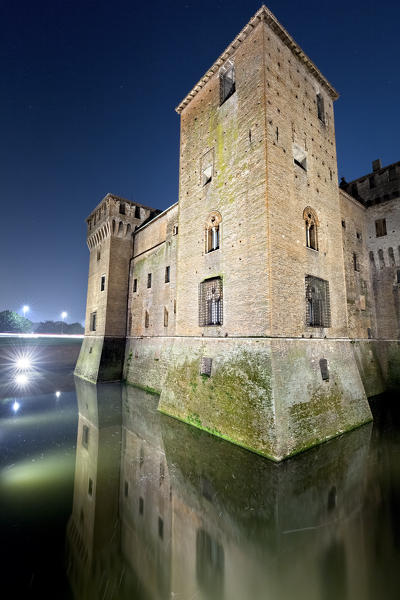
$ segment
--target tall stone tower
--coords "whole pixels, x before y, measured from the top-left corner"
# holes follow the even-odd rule
[[[348,338],[346,295],[336,157],[333,102],[339,95],[273,15],[264,5],[177,107],[181,120],[179,225],[176,292],[177,303],[176,336],[189,336],[162,390],[159,409],[277,460],[372,418]],[[197,372],[210,377],[207,381],[196,378]],[[182,379],[190,382],[184,390]]]
[[[94,382],[121,380],[127,324],[127,302],[130,259],[133,255],[133,233],[136,227],[160,211],[117,197],[108,193],[87,219],[87,243],[90,253],[85,329],[85,336],[75,371],[77,375]]]

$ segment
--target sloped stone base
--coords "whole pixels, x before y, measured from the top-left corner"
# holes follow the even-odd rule
[[[274,460],[278,461],[373,420],[350,342],[345,340],[248,338],[131,338],[127,340],[124,374],[128,382],[160,393],[159,410],[164,413]],[[210,364],[204,357],[211,360],[211,375],[201,374]]]
[[[122,373],[125,348],[125,338],[103,337],[88,336],[84,338],[74,373],[78,377],[85,379],[94,383],[101,382],[120,381],[122,377]]]

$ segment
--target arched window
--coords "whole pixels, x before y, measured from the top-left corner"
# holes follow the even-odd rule
[[[306,246],[311,249],[318,250],[318,230],[319,222],[316,214],[314,210],[310,207],[306,207],[303,213],[303,217],[305,222],[306,238]]]
[[[209,216],[206,222],[205,237],[205,252],[207,253],[211,252],[220,248],[220,226],[222,218],[219,212],[213,211]]]

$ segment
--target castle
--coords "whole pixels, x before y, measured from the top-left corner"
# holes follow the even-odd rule
[[[384,168],[375,160],[372,173],[338,188],[333,103],[339,95],[267,8],[263,5],[176,109],[181,119],[179,201],[163,212],[108,194],[87,218],[90,257],[85,336],[75,374],[92,382],[121,380],[160,394],[159,410],[272,459],[280,460],[372,420],[367,398],[400,384],[400,239],[400,163]]]

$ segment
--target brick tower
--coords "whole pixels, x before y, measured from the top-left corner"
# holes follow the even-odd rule
[[[127,323],[127,303],[130,260],[133,254],[133,233],[135,228],[159,212],[151,208],[125,200],[108,193],[87,219],[87,243],[90,253],[85,329],[85,336],[75,371],[76,375],[94,382],[121,380]]]

